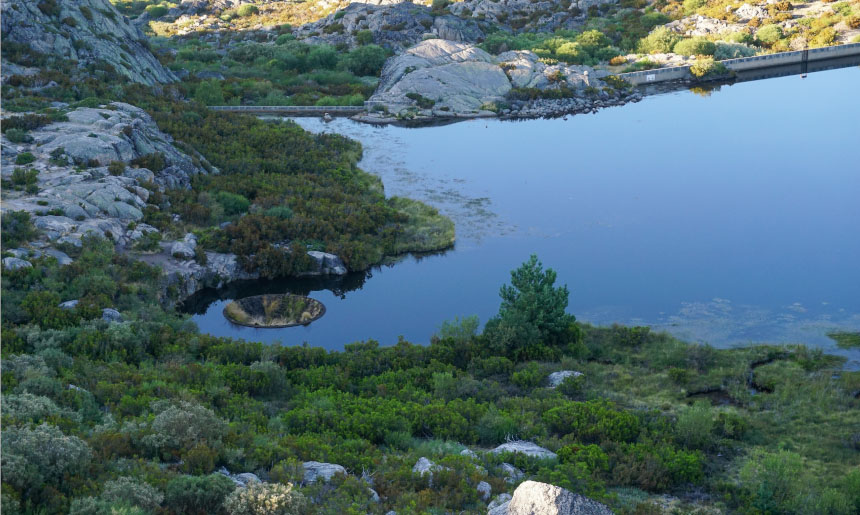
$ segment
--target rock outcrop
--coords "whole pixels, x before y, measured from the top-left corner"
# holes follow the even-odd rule
[[[515,491],[507,507],[506,515],[612,515],[612,511],[607,506],[583,496],[571,492],[565,489],[549,484],[532,481],[524,481]]]
[[[568,370],[563,370],[565,371],[560,371],[549,374],[548,379],[549,384],[550,388],[555,388],[561,385],[564,380],[569,377],[578,377],[583,375],[581,372]]]
[[[145,224],[133,225],[142,219],[151,192],[143,186],[152,184],[161,188],[188,188],[193,175],[207,172],[189,157],[174,147],[170,136],[160,131],[150,116],[143,110],[125,103],[114,102],[102,108],[79,108],[67,113],[67,121],[52,123],[30,132],[31,143],[14,144],[3,138],[2,175],[7,181],[16,167],[15,157],[26,152],[35,159],[25,168],[36,171],[37,188],[30,192],[4,192],[3,211],[26,211],[30,213],[34,224],[52,244],[68,244],[80,247],[80,238],[91,233],[106,237],[121,245],[130,245],[145,234],[157,230]],[[159,169],[136,168],[130,162],[146,156],[158,156]]]
[[[303,462],[304,476],[304,483],[308,484],[313,483],[319,480],[328,481],[336,474],[341,474],[346,475],[347,473],[344,467],[337,464],[325,463],[313,461]]]
[[[638,94],[623,88],[618,91],[602,80],[610,73],[585,66],[560,64],[548,65],[540,61],[537,55],[529,51],[512,51],[493,56],[472,45],[442,40],[427,40],[388,60],[384,66],[376,93],[370,99],[370,113],[358,118],[369,123],[426,118],[463,118],[483,116],[531,117],[554,116],[578,112],[590,112],[600,107],[622,104],[640,98]],[[558,99],[518,100],[516,91],[536,91],[563,98]]]
[[[13,257],[2,258],[3,269],[12,271],[17,270],[24,268],[31,268],[33,264],[28,261],[19,258]]]
[[[77,61],[79,66],[106,63],[119,74],[131,81],[150,85],[175,81],[175,75],[164,67],[149,50],[148,41],[141,31],[115,9],[109,0],[47,0],[39,2],[32,0],[3,0],[2,5],[2,25],[3,41],[28,45],[34,51],[52,58]]]
[[[251,484],[262,482],[259,477],[255,474],[247,472],[235,474],[230,473],[225,467],[222,467],[217,471],[221,474],[231,479],[238,488],[244,488]]]
[[[436,39],[422,42],[385,63],[377,92],[370,100],[391,106],[404,106],[421,105],[422,100],[433,103],[430,107],[435,112],[467,113],[478,112],[485,103],[500,101],[511,88],[511,83],[495,59],[488,53],[471,45]]]

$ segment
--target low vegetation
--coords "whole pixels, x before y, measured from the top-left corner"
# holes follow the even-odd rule
[[[531,477],[578,491],[609,504],[619,513],[652,513],[665,494],[678,495],[679,510],[713,509],[746,512],[851,514],[860,506],[858,435],[860,373],[843,371],[834,376],[840,360],[800,346],[722,350],[686,344],[644,328],[598,328],[581,324],[565,311],[568,291],[554,284],[555,276],[534,258],[515,271],[502,291],[502,309],[481,333],[473,316],[446,324],[426,347],[405,342],[385,347],[373,341],[349,344],[339,353],[318,348],[269,346],[200,334],[185,316],[161,306],[160,271],[117,254],[107,241],[88,238],[73,264],[62,267],[49,258],[35,259],[33,268],[3,273],[3,512],[80,513],[160,511],[166,513],[249,513],[254,502],[285,502],[297,513],[416,511],[435,510],[481,513],[486,509],[473,485],[486,479],[495,492],[510,491],[518,484],[505,482],[501,463],[511,463]],[[558,453],[557,460],[479,452],[477,459],[459,454],[465,445],[481,452],[510,438],[529,439]],[[350,475],[301,487],[303,460],[343,464]],[[254,472],[269,483],[242,491],[215,469]],[[448,468],[423,477],[410,472],[420,456]],[[564,369],[583,372],[554,389],[546,387],[548,373]],[[100,319],[101,307],[120,309],[126,321],[112,324]],[[375,503],[362,474],[371,477],[380,501]],[[60,301],[80,298],[74,310],[58,308]]]

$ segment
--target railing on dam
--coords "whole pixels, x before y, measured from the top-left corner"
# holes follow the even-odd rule
[[[804,57],[809,61],[823,60],[860,55],[860,43],[851,43],[849,44],[770,54],[743,58],[731,59],[721,61],[728,69],[736,72],[794,64],[799,64],[804,61]],[[635,85],[691,78],[690,65],[684,65],[633,72],[621,73],[617,76]]]

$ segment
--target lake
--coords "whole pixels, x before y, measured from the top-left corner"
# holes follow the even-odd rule
[[[242,285],[220,292],[203,292],[188,304],[201,331],[251,340],[341,348],[347,343],[371,338],[390,346],[401,336],[415,343],[427,342],[443,320],[475,314],[484,322],[499,309],[498,288],[510,278],[509,272],[535,253],[571,289],[569,311],[588,323],[649,325],[688,340],[722,347],[763,342],[803,342],[849,357],[851,367],[860,367],[860,350],[840,350],[825,334],[835,329],[860,331],[860,67],[736,84],[708,92],[681,91],[646,97],[642,102],[563,119],[518,121],[478,120],[425,128],[375,127],[340,118],[328,123],[308,118],[295,120],[309,131],[335,131],[363,142],[362,168],[383,178],[387,194],[409,196],[436,206],[455,221],[458,239],[454,249],[437,255],[413,256],[340,280],[289,280]],[[326,315],[308,327],[266,330],[233,326],[221,317],[224,304],[237,296],[284,290],[310,295],[326,304]]]

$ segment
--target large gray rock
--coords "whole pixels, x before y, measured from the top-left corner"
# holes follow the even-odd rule
[[[255,474],[247,472],[244,473],[232,474],[223,466],[217,471],[232,480],[237,487],[244,488],[251,484],[260,483],[262,482],[259,477]]]
[[[102,311],[102,320],[112,323],[118,323],[123,322],[123,318],[119,311],[112,308],[104,308]]]
[[[304,476],[304,482],[307,484],[313,483],[319,480],[328,481],[336,474],[341,474],[346,475],[347,473],[344,467],[337,464],[325,463],[313,461],[303,462]]]
[[[476,489],[481,497],[485,502],[489,501],[492,493],[492,489],[490,484],[484,481],[480,481],[476,487]]]
[[[319,251],[308,251],[307,254],[314,260],[314,265],[313,269],[307,272],[302,275],[345,275],[347,271],[346,267],[342,260],[336,255]]]
[[[559,386],[566,378],[571,377],[578,377],[584,375],[580,372],[576,371],[565,370],[551,373],[548,377],[548,381],[551,388],[555,388]]]
[[[189,259],[193,259],[195,256],[195,249],[187,243],[183,241],[176,241],[171,245],[170,252],[171,256],[176,258],[185,260]]]
[[[506,442],[508,443],[500,445],[491,451],[492,453],[497,454],[507,452],[524,454],[531,457],[542,458],[558,458],[555,453],[532,442],[519,440],[521,441]]]
[[[28,261],[19,258],[13,257],[2,258],[2,263],[5,270],[18,270],[24,268],[31,268],[32,264]]]
[[[388,60],[382,72],[378,89],[370,100],[391,106],[399,105],[404,107],[416,105],[416,101],[408,95],[418,95],[434,102],[433,110],[441,112],[462,113],[477,113],[484,104],[502,100],[511,87],[510,81],[491,55],[472,45],[437,39],[422,42],[400,55]]]
[[[45,255],[52,257],[57,259],[59,265],[63,266],[71,264],[74,260],[65,253],[55,249],[45,249]]]
[[[526,476],[525,475],[524,472],[512,465],[508,463],[503,463],[500,467],[502,473],[505,477],[505,481],[509,483],[515,483],[519,481]]]
[[[507,515],[612,515],[612,511],[605,505],[557,486],[533,481],[525,481],[516,489],[508,506]]]
[[[413,467],[412,472],[419,475],[431,474],[438,466],[432,461],[425,457],[421,457],[416,463]]]
[[[511,499],[511,495],[506,493],[502,493],[490,502],[488,506],[488,515],[506,515],[509,504]]]
[[[108,0],[65,0],[53,2],[56,6],[56,10],[41,9],[42,3],[34,0],[3,0],[2,5],[2,25],[3,41],[25,44],[35,51],[50,57],[76,61],[82,67],[99,62],[107,62],[121,75],[131,81],[150,85],[175,81],[176,77],[160,63],[150,51],[147,40],[141,31],[120,14]]]

